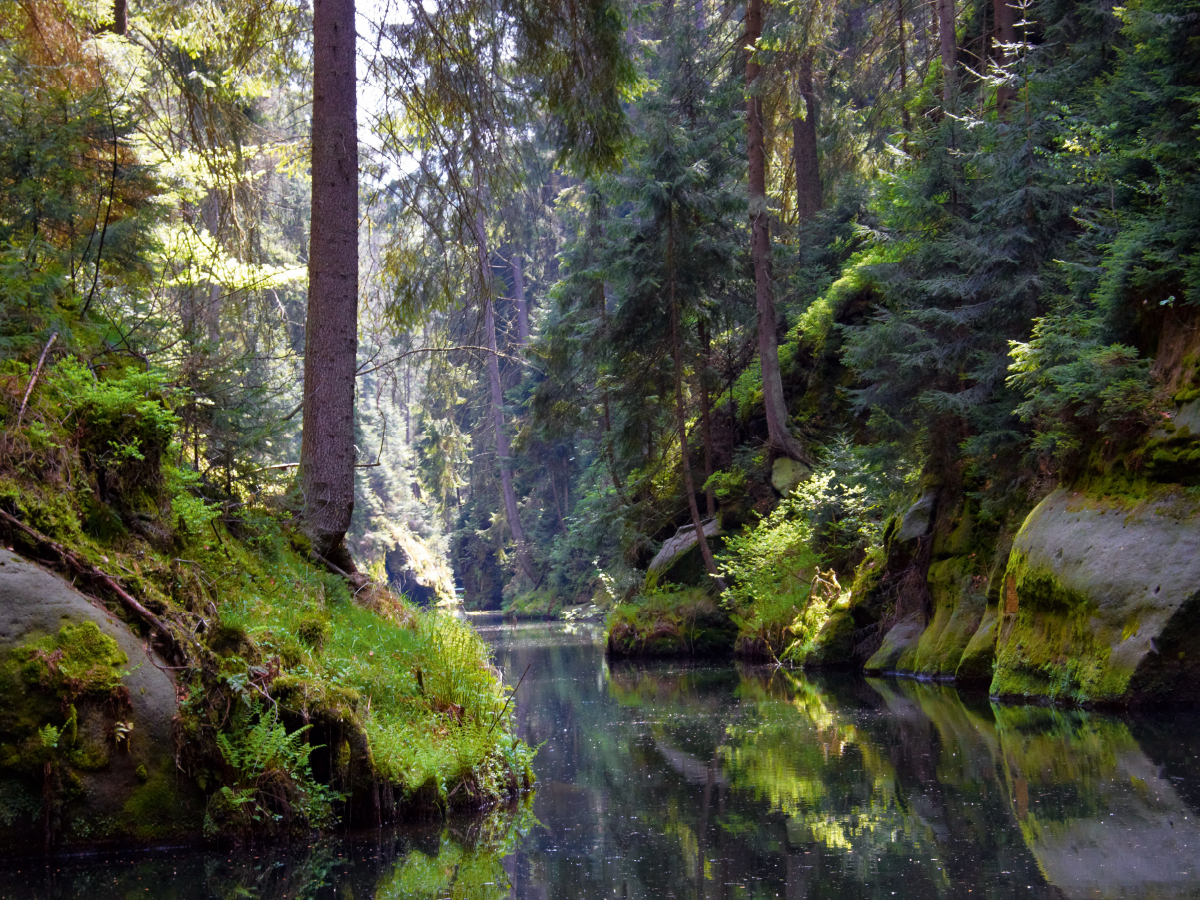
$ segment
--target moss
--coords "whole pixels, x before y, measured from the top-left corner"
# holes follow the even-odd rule
[[[1095,607],[1087,597],[1064,586],[1049,571],[1029,571],[1024,555],[1015,549],[1011,555],[1006,577],[1016,600],[1016,610],[1006,605],[1001,622],[995,672],[989,690],[995,696],[1037,696],[1081,702],[1113,702],[1123,699],[1132,672],[1110,665],[1111,642],[1094,616]]]
[[[74,769],[82,771],[94,771],[103,769],[110,764],[111,756],[107,747],[94,741],[87,741],[77,748],[68,752],[65,757],[67,761]]]
[[[610,613],[606,625],[608,654],[618,657],[650,657],[727,655],[733,651],[738,629],[727,612],[720,607],[711,593],[698,587],[667,594],[658,594],[641,598],[641,602],[619,605]]]
[[[206,642],[212,651],[220,656],[228,658],[239,657],[254,660],[257,655],[254,645],[244,628],[236,624],[222,622],[217,624],[210,629],[206,637]]]
[[[124,804],[118,824],[122,830],[141,841],[159,840],[195,830],[199,824],[197,813],[186,794],[180,790],[173,772],[167,766],[163,766],[146,778],[139,777],[139,784]],[[145,774],[144,766],[140,771]]]
[[[1166,428],[1150,437],[1126,456],[1122,461],[1126,468],[1132,468],[1140,475],[1155,483],[1193,485],[1200,484],[1200,434],[1193,435],[1188,426]]]
[[[362,697],[358,691],[320,679],[293,674],[283,674],[274,679],[271,685],[271,695],[284,707],[307,716],[319,710],[322,715],[335,721],[352,722]]]
[[[327,617],[319,614],[311,613],[304,616],[300,621],[297,627],[297,635],[302,643],[318,654],[325,645],[330,635],[331,628]]]
[[[963,651],[954,673],[956,682],[967,685],[989,684],[994,676],[999,616],[997,605],[987,605],[978,627]]]
[[[849,668],[855,665],[855,638],[856,628],[854,616],[849,608],[843,607],[833,611],[818,634],[812,649],[803,661],[804,668],[824,668],[828,669]]]
[[[927,581],[934,604],[934,614],[910,660],[901,660],[900,670],[926,675],[948,677],[954,675],[964,652],[979,626],[986,606],[982,578],[975,575],[976,561],[971,557],[956,556],[930,564]]]
[[[129,532],[119,516],[107,505],[98,501],[90,495],[81,500],[82,528],[87,535],[101,542],[112,544],[129,536]]]
[[[15,652],[24,660],[23,672],[27,681],[38,683],[70,698],[92,695],[105,696],[121,690],[121,681],[128,658],[112,638],[102,633],[93,622],[86,622],[64,625],[57,635],[29,642]]]
[[[64,541],[82,537],[80,518],[68,495],[47,485],[18,482],[8,478],[0,477],[0,499],[6,507],[15,510],[19,518],[27,524],[46,535]],[[17,543],[25,539],[18,534]]]

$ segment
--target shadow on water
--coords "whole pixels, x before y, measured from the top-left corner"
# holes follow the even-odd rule
[[[426,829],[397,830],[290,851],[251,855],[179,853],[0,870],[0,895],[19,897],[297,897],[742,898],[1137,898],[1200,897],[1200,721],[1195,714],[1129,718],[1040,707],[1003,706],[941,686],[904,681],[818,676],[726,663],[606,663],[598,626],[507,625],[477,621],[511,684],[528,668],[515,712],[522,737],[540,746],[537,790],[519,809]]]

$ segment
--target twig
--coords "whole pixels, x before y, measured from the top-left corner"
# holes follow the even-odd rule
[[[38,363],[26,389],[16,422],[15,428],[19,429],[32,391],[41,372],[47,355],[50,349],[57,337],[57,332],[53,332],[41,353]]]
[[[500,713],[494,720],[485,736],[485,740],[489,737],[496,725],[505,714],[510,703],[511,703],[529,670],[533,662],[530,662],[527,666],[525,671],[522,675],[517,684],[513,689]]]

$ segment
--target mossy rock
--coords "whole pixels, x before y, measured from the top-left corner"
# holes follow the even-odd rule
[[[63,579],[8,551],[0,550],[0,733],[0,794],[12,791],[15,798],[38,796],[37,805],[14,801],[8,815],[0,815],[0,842],[11,853],[45,844],[45,802],[50,804],[51,841],[64,848],[108,842],[159,841],[198,835],[203,801],[194,785],[179,775],[175,764],[174,719],[178,709],[175,681],[121,620],[75,590]],[[46,765],[54,773],[52,797],[42,798],[42,780]]]
[[[893,538],[896,543],[904,544],[926,535],[931,531],[936,513],[939,494],[938,490],[928,490],[904,513],[897,527]]]
[[[770,481],[773,488],[781,495],[785,497],[794,492],[800,484],[811,478],[812,472],[810,468],[802,463],[787,457],[780,457],[773,462]]]
[[[608,619],[606,647],[610,656],[620,658],[630,657],[727,656],[733,651],[738,629],[728,614],[708,592],[693,588],[676,594],[651,596],[642,606],[622,605],[614,609]]]
[[[855,636],[857,629],[854,617],[850,609],[844,607],[833,610],[815,639],[813,648],[804,659],[803,664],[805,668],[831,669],[842,669],[855,667],[857,663],[855,656]]]
[[[987,685],[993,679],[999,617],[998,608],[994,605],[988,605],[985,610],[978,627],[963,651],[954,673],[956,682],[963,685]]]
[[[913,657],[925,628],[924,622],[914,618],[906,618],[895,624],[887,631],[879,648],[864,664],[864,672],[870,675],[895,673],[903,670],[902,660]]]
[[[955,675],[962,656],[982,621],[986,604],[982,581],[976,574],[974,560],[969,557],[957,556],[931,563],[926,580],[933,601],[934,615],[923,633],[910,664],[901,666],[901,671],[910,671],[916,674],[948,678]]]
[[[1048,496],[1028,517],[1015,539],[1002,590],[995,673],[989,690],[994,694],[1113,704],[1191,698],[1200,684],[1200,509],[1182,493],[1163,490],[1141,501],[1061,489]]]

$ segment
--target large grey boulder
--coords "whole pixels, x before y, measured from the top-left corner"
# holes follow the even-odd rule
[[[1060,489],[1048,496],[1030,513],[1015,539],[1000,598],[995,674],[991,683],[991,694],[1061,698],[1084,702],[1119,703],[1170,698],[1200,685],[1200,504],[1183,492],[1164,489],[1146,500],[1125,499]]]
[[[203,809],[202,796],[175,766],[174,719],[178,711],[177,686],[164,663],[117,617],[52,572],[0,548],[0,844],[7,852],[45,843],[48,834],[54,845],[174,839],[199,833]]]

